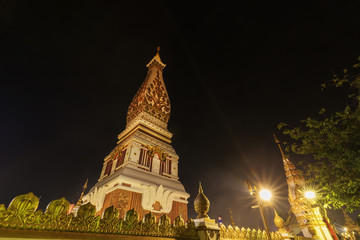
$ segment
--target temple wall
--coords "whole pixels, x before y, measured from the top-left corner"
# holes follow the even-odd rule
[[[106,238],[108,240],[175,240],[180,238],[169,237],[139,236],[140,235],[130,236],[131,235],[106,234],[106,237],[104,237],[104,234],[92,233],[68,232],[56,232],[27,230],[5,229],[0,229],[0,240],[5,240],[14,239],[24,240],[28,239],[35,240],[51,239],[56,240],[56,239],[67,240],[81,239],[88,240],[102,240]],[[193,238],[191,239],[195,240],[198,238]]]
[[[117,189],[107,194],[106,194],[103,206],[100,211],[96,212],[96,216],[101,216],[106,208],[113,206],[119,211],[120,218],[124,217],[126,212],[133,209],[138,213],[139,220],[143,219],[144,215],[150,211],[148,210],[144,210],[141,204],[142,197],[142,193],[133,192],[121,189]],[[172,222],[181,214],[185,222],[188,218],[187,209],[187,204],[178,202],[173,200],[171,211],[169,213],[165,213],[161,212],[161,207],[159,206],[158,212],[153,212],[158,221],[161,216],[165,214],[169,216]]]

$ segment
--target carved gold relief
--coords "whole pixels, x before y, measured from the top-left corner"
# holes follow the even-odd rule
[[[162,162],[165,162],[167,157],[170,156],[167,153],[158,146],[146,146],[148,150],[148,156],[152,158],[156,155],[154,154],[158,154],[159,158]]]
[[[110,158],[111,160],[115,160],[119,158],[124,148],[124,146],[117,145],[111,153]]]

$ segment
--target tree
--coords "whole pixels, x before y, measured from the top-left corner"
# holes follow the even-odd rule
[[[304,176],[319,188],[319,200],[323,203],[325,207],[333,207],[336,209],[346,206],[346,210],[350,212],[360,209],[360,105],[360,56],[358,62],[349,69],[344,69],[344,73],[340,77],[335,74],[329,85],[323,84],[322,87],[324,88],[330,85],[337,87],[348,87],[350,92],[347,99],[348,103],[342,111],[326,114],[324,109],[320,110],[318,119],[308,118],[300,122],[299,126],[291,127],[284,123],[280,123],[278,127],[290,139],[286,149],[291,152],[302,155],[311,155],[315,161],[303,165]]]

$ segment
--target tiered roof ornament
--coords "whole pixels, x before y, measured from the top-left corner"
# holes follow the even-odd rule
[[[307,216],[305,212],[310,210],[307,209],[305,200],[301,192],[305,185],[305,180],[295,166],[285,155],[280,144],[280,142],[274,134],[275,143],[277,144],[281,153],[283,161],[286,178],[288,186],[288,190],[289,202],[291,206],[291,210],[296,217],[298,223],[303,232],[304,236],[309,237],[313,236],[309,232],[308,228],[309,226],[309,221]]]
[[[303,188],[305,184],[305,181],[303,177],[300,173],[299,170],[297,170],[294,164],[288,159],[284,153],[280,144],[280,142],[274,134],[275,143],[277,144],[281,153],[283,161],[285,173],[287,180],[288,184],[291,183],[290,185],[295,184],[300,188]],[[289,196],[292,197],[296,197],[294,196]]]
[[[171,108],[170,101],[164,82],[162,74],[163,69],[166,65],[162,62],[159,54],[160,48],[158,46],[156,55],[152,59],[147,65],[148,70],[146,78],[134,97],[129,107],[127,115],[127,126],[131,125],[131,124],[135,119],[142,118],[163,128],[166,128],[170,117],[170,112]]]

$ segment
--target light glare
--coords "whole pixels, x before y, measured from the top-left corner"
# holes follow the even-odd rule
[[[305,196],[307,199],[311,199],[315,198],[315,192],[311,191],[307,191],[306,193],[305,191]]]
[[[269,201],[271,198],[271,192],[268,190],[264,189],[260,191],[260,195],[261,199],[266,200],[264,201]]]

